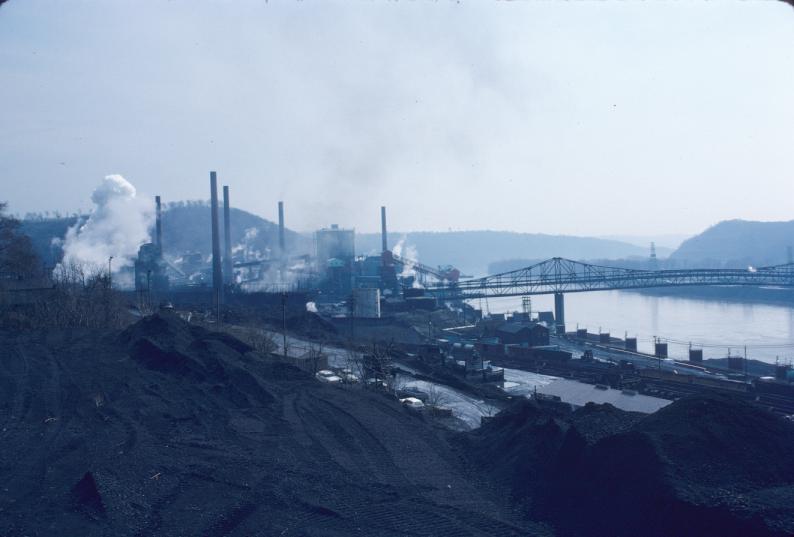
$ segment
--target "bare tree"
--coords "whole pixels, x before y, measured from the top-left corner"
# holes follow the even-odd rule
[[[275,341],[273,334],[257,326],[251,325],[246,329],[246,342],[256,351],[265,355],[277,352],[278,346]]]
[[[349,347],[345,349],[344,361],[345,359],[346,368],[350,369],[362,382],[366,382],[366,369],[364,364],[363,355],[352,348]]]
[[[49,294],[34,305],[33,319],[38,326],[47,327],[119,328],[123,326],[127,317],[125,313],[124,301],[121,295],[110,287],[110,279],[107,273],[95,267],[89,267],[73,263],[59,265],[53,275],[55,286]]]
[[[427,392],[427,397],[426,404],[431,407],[437,408],[448,402],[448,396],[444,393],[434,384],[430,384],[430,387]]]
[[[324,344],[323,342],[311,342],[306,355],[311,373],[315,374],[322,368],[321,366],[326,357],[323,352]]]
[[[391,345],[385,345],[373,344],[370,351],[362,356],[363,363],[364,377],[370,385],[380,388],[384,386],[388,392],[393,392],[394,377],[393,370],[392,350]]]
[[[0,201],[0,276],[6,277],[23,278],[32,276],[38,268],[38,259],[34,251],[29,237],[19,232],[20,221],[7,214],[7,203]]]
[[[471,402],[475,407],[480,412],[481,416],[486,418],[490,418],[494,416],[500,412],[499,408],[482,400],[475,400]]]

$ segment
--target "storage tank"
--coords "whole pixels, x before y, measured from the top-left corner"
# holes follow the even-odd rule
[[[381,318],[380,301],[380,290],[377,288],[357,288],[353,290],[354,309],[353,310],[355,317],[364,318]]]

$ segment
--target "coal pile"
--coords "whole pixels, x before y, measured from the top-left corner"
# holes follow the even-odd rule
[[[680,400],[649,416],[630,414],[606,405],[590,405],[575,411],[524,400],[462,440],[478,463],[503,481],[532,516],[551,522],[560,535],[741,536],[751,535],[778,536],[794,534],[794,461],[788,452],[794,444],[794,424],[753,405],[724,396],[706,394]]]
[[[0,468],[4,480],[0,492],[0,535],[122,535],[550,535],[546,527],[528,521],[491,487],[486,476],[467,465],[442,432],[383,395],[365,390],[325,385],[292,366],[270,361],[231,336],[194,327],[169,314],[150,316],[122,332],[68,330],[53,332],[0,332]]]

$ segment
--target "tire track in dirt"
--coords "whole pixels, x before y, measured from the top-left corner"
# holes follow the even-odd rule
[[[325,430],[328,434],[318,438],[318,444],[323,445],[333,460],[350,472],[377,477],[379,481],[396,486],[407,486],[409,482],[397,467],[388,448],[370,431],[369,427],[343,408],[317,396],[316,391],[305,390],[301,409],[303,422],[313,421],[313,429],[319,437],[319,429]]]

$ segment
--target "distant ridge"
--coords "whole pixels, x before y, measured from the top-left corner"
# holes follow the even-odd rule
[[[405,238],[406,244],[415,247],[420,261],[429,265],[452,264],[467,274],[478,276],[487,274],[491,263],[509,259],[545,259],[557,256],[578,259],[616,259],[648,256],[649,249],[619,241],[586,237],[508,232],[510,231],[478,231],[424,232],[411,232],[407,233],[393,232],[389,233],[389,248],[393,247],[399,240]],[[357,234],[357,252],[362,254],[379,251],[380,245],[380,233]]]
[[[736,219],[720,222],[701,233],[687,240],[671,255],[670,259],[691,265],[737,267],[773,265],[787,262],[787,248],[794,245],[794,221],[780,222],[770,222],[748,221]]]

